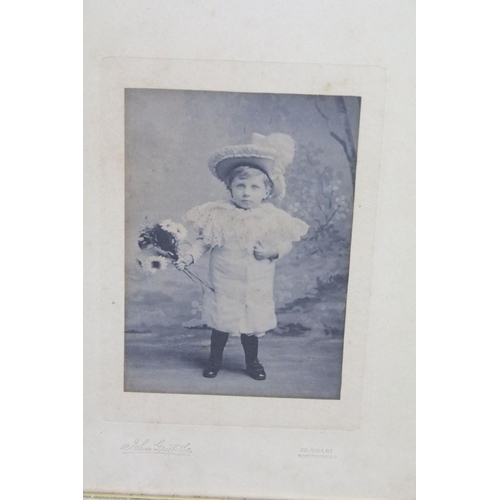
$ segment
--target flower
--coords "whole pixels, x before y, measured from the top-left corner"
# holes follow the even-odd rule
[[[187,238],[187,230],[182,224],[176,223],[169,219],[167,219],[159,223],[144,228],[139,235],[138,242],[140,249],[153,255],[149,257],[141,257],[137,259],[138,264],[147,272],[154,273],[159,270],[165,270],[169,261],[174,262],[178,260],[179,256],[179,243],[183,240]],[[183,271],[192,281],[196,281],[213,291],[212,287],[193,273],[184,269]]]
[[[168,264],[167,258],[160,256],[148,255],[150,256],[146,256],[138,258],[137,261],[141,268],[146,272],[153,274],[160,270],[165,270]]]
[[[180,223],[176,223],[169,219],[166,219],[160,223],[160,227],[165,231],[171,233],[176,237],[177,241],[184,241],[187,237],[187,231],[185,227]]]
[[[175,224],[171,219],[166,219],[160,223],[161,228],[166,231],[171,231],[172,226]]]

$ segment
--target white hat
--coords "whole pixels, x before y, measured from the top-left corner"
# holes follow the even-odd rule
[[[254,132],[251,144],[228,146],[223,148],[212,155],[209,160],[209,170],[220,180],[225,182],[230,172],[240,166],[253,166],[263,171],[270,179],[273,185],[271,196],[280,199],[284,197],[286,189],[284,175],[286,168],[293,162],[295,142],[288,134],[276,133],[265,136]]]

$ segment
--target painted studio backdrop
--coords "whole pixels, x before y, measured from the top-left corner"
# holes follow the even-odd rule
[[[331,399],[340,399],[345,314],[360,108],[361,100],[356,97],[260,94],[166,90],[127,89],[125,93],[126,277],[125,322],[125,391],[141,392]],[[252,133],[267,135],[276,132],[288,134],[295,140],[295,158],[286,171],[287,192],[283,201],[272,200],[275,205],[309,224],[308,234],[293,246],[292,253],[277,261],[274,291],[278,326],[260,339],[259,358],[268,373],[266,381],[255,381],[246,375],[243,351],[238,338],[230,337],[224,353],[223,367],[215,379],[205,379],[201,373],[209,352],[211,331],[201,323],[202,287],[171,265],[164,270],[148,269],[139,265],[138,236],[146,226],[168,219],[185,224],[192,239],[197,232],[182,218],[189,209],[203,203],[231,198],[225,186],[210,173],[207,162],[212,153],[225,146],[250,143]],[[189,269],[203,279],[207,276],[209,256],[205,256]]]

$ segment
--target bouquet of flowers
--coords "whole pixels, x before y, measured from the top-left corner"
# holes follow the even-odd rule
[[[173,262],[177,261],[181,256],[179,252],[179,244],[187,238],[187,230],[182,224],[176,223],[168,219],[148,227],[141,231],[138,241],[139,246],[143,251],[148,252],[148,256],[142,260],[137,260],[140,266],[151,272],[155,272],[166,268],[168,261]],[[193,281],[200,283],[213,291],[213,288],[187,268],[182,271]]]

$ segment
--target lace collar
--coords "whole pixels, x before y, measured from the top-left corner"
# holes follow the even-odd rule
[[[225,208],[230,211],[242,216],[247,216],[252,215],[260,217],[264,217],[268,215],[272,212],[276,210],[276,208],[273,204],[269,202],[265,202],[261,203],[258,207],[250,208],[246,209],[239,206],[232,200],[225,200],[220,202],[220,208]]]

